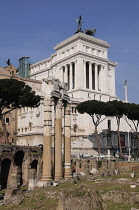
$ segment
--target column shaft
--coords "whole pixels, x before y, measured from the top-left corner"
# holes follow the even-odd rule
[[[89,89],[93,90],[92,89],[92,65],[89,61]]]
[[[61,179],[62,179],[62,102],[59,100],[56,105],[55,110],[55,146],[54,144],[55,148],[55,180],[58,181]]]
[[[73,83],[72,72],[72,63],[70,63],[70,91],[73,87],[72,88]]]
[[[68,78],[67,80],[68,76],[68,69],[66,64],[65,66],[65,73],[64,82],[67,83],[68,83]]]
[[[83,74],[84,72],[83,76],[84,78],[83,83],[84,81],[83,87],[86,88],[86,61],[84,61],[83,64]]]
[[[64,144],[64,178],[70,178],[71,176],[71,112],[70,108],[71,108],[69,104],[65,107],[65,129]]]
[[[98,91],[98,66],[99,65],[95,64],[95,90]]]
[[[52,180],[51,171],[51,166],[52,150],[51,152],[52,146],[51,130],[52,128],[52,109],[51,100],[50,98],[45,100],[44,109],[44,131],[43,148],[43,166],[42,181],[48,181]]]
[[[101,66],[101,91],[104,91],[104,77],[105,79],[104,72],[104,66]]]

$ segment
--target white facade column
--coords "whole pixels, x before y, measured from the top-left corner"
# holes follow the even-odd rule
[[[65,69],[64,80],[65,83],[68,83],[68,79],[67,81],[68,77],[68,70],[67,65],[65,65]]]
[[[62,179],[62,104],[61,99],[60,101],[59,99],[55,105],[55,142],[54,146],[55,148],[54,147],[55,153],[55,174],[54,176],[56,181],[60,181],[58,180]]]
[[[51,98],[47,98],[46,100],[45,98],[44,109],[44,131],[43,148],[43,166],[42,179],[40,180],[44,181],[48,182],[48,181],[52,180],[51,171],[52,152],[52,137],[51,133],[52,127],[52,109]]]
[[[105,89],[104,88],[105,77],[104,72],[104,66],[101,65],[101,90],[103,93]]]
[[[65,130],[63,131],[65,131],[64,135],[65,133],[64,138],[64,178],[70,178],[71,176],[71,108],[69,104],[68,103],[65,107],[65,116],[64,114],[65,120],[65,124],[64,126]]]
[[[98,91],[98,66],[95,62],[95,90]]]
[[[83,64],[83,80],[84,78],[83,83],[84,81],[83,87],[86,88],[86,61],[84,59]]]
[[[115,69],[113,67],[111,70],[111,78],[112,82],[111,80],[112,88],[112,95],[115,95],[116,94],[115,85]]]
[[[108,74],[107,65],[104,65],[103,70],[103,76],[104,76],[103,81],[104,87],[103,85],[104,89],[104,92],[108,92]]]
[[[60,69],[60,81],[63,82],[63,65]]]
[[[72,74],[72,63],[70,63],[70,91],[72,88],[73,81]]]
[[[93,63],[89,62],[89,89],[93,90],[92,89],[92,64]]]
[[[75,85],[74,86],[75,90],[78,86],[78,82],[77,69],[77,59],[74,63],[74,74],[75,72],[74,77]]]
[[[81,56],[79,56],[75,62],[75,88],[81,88],[82,87],[83,89],[84,85],[84,76],[82,75],[84,75],[83,60]]]
[[[98,70],[98,89],[100,92],[102,87],[100,86],[102,86],[101,81],[101,76],[102,72],[101,65],[99,65]]]

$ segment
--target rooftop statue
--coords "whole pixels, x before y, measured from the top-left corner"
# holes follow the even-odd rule
[[[76,19],[76,23],[77,21],[78,23],[77,31],[74,33],[77,33],[82,32],[83,34],[83,32],[81,28],[82,26],[83,21],[82,20],[81,16],[80,14],[79,19]]]
[[[95,36],[96,32],[96,29],[92,28],[94,29],[85,29],[85,32],[82,31],[82,23],[85,21],[82,21],[82,18],[80,14],[79,19],[76,19],[76,22],[78,22],[77,32],[76,30],[75,34],[81,32],[81,33],[85,33],[86,35]]]
[[[7,65],[11,65],[10,59],[9,59],[6,61]]]
[[[85,29],[85,34],[92,36],[95,36],[96,32],[96,29],[92,28],[94,29]]]

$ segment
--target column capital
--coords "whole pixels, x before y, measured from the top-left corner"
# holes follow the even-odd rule
[[[57,99],[56,106],[57,109],[62,109],[62,104],[63,106],[62,101],[60,98],[58,101]]]
[[[70,115],[71,113],[71,105],[68,103],[65,107],[65,115]]]
[[[99,64],[95,63],[94,64],[96,68]]]
[[[44,100],[44,104],[47,105],[51,105],[53,100],[51,97],[46,97]]]

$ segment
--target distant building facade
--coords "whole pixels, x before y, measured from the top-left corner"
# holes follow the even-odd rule
[[[51,57],[31,65],[30,68],[30,79],[42,80],[51,77],[58,78],[61,82],[66,84],[67,91],[71,101],[71,126],[72,148],[72,154],[83,153],[87,151],[92,155],[97,151],[97,147],[95,139],[93,134],[94,132],[94,128],[91,117],[86,114],[82,115],[78,114],[75,106],[80,102],[88,100],[102,100],[100,101],[118,100],[115,89],[115,68],[118,63],[111,62],[108,58],[108,49],[110,46],[107,42],[90,36],[83,33],[78,33],[56,45],[55,49],[56,51]],[[98,130],[102,149],[106,151],[109,147],[114,148],[113,151],[118,150],[119,146],[118,144],[116,131],[117,129],[116,121],[113,118],[109,117],[99,125]],[[129,131],[129,127],[122,119],[120,129],[124,134],[124,138],[123,149],[127,150],[128,144],[128,140],[126,132]],[[111,146],[110,143],[110,139],[116,139],[111,141]],[[122,142],[123,133],[121,136],[121,140]]]
[[[24,81],[31,86],[36,93],[42,96],[42,99],[39,107],[33,109],[24,107],[18,110],[17,133],[17,139],[16,143],[19,145],[26,145],[35,146],[43,143],[44,129],[44,114],[45,116],[44,107],[45,96],[52,98],[52,94],[54,90],[59,89],[58,85],[69,94],[70,99],[71,121],[71,147],[73,155],[79,155],[79,153],[85,153],[87,152],[92,155],[97,152],[97,146],[94,135],[94,128],[91,117],[86,114],[82,115],[77,112],[76,107],[77,104],[83,101],[90,100],[100,100],[102,101],[117,100],[115,89],[115,68],[117,64],[108,60],[108,49],[110,45],[104,41],[79,32],[71,37],[56,45],[55,49],[56,51],[51,57],[31,65],[30,66],[30,70],[27,68],[21,68],[22,76],[23,77],[30,74],[30,79],[24,78],[18,78]],[[113,118],[109,117],[99,125],[98,130],[101,143],[101,147],[105,153],[109,147],[113,152],[119,149],[116,132],[117,128],[116,122]],[[122,119],[120,128],[121,132],[121,140],[123,149],[126,153],[129,143],[127,132],[130,131],[128,126]],[[55,109],[52,105],[52,121],[51,134],[53,138],[53,143],[54,145],[55,121]],[[19,60],[19,67],[24,66],[25,63],[29,63],[28,61],[29,57],[24,57]],[[64,123],[62,125],[62,134],[64,137]],[[64,110],[62,107],[63,112],[62,122],[64,122]],[[133,142],[130,134],[130,144]]]

